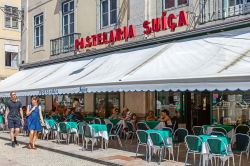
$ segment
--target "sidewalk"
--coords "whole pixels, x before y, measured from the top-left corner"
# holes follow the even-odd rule
[[[109,148],[106,150],[96,148],[101,146],[100,145],[96,146],[93,152],[89,151],[82,151],[81,146],[72,144],[58,144],[53,141],[41,140],[37,141],[38,150],[30,150],[25,147],[28,142],[28,137],[20,136],[19,135],[18,140],[21,144],[14,149],[10,146],[9,139],[9,134],[0,132],[0,162],[8,160],[12,162],[4,164],[7,166],[11,165],[12,166],[20,165],[23,166],[38,166],[51,165],[53,162],[53,166],[73,166],[104,165],[124,165],[131,166],[144,165],[149,166],[154,165],[158,165],[156,161],[153,161],[149,163],[145,161],[145,157],[141,158],[139,157],[143,155],[138,154],[138,158],[135,158],[135,150],[130,151],[131,146],[130,142],[126,144],[128,148],[124,148],[120,151],[116,140],[112,140],[112,143],[109,144]],[[160,165],[177,166],[181,166],[185,164],[179,163],[165,160]],[[142,153],[144,153],[145,148],[141,147]],[[15,156],[15,158],[12,157]]]

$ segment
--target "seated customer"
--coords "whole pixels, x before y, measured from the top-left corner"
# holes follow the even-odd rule
[[[157,117],[156,118],[153,111],[149,111],[148,116],[146,118],[147,121],[154,121],[158,118]]]
[[[162,122],[164,122],[166,126],[172,127],[172,123],[169,115],[169,111],[165,109],[161,111],[161,116],[159,120]]]
[[[137,121],[137,116],[134,112],[131,116],[131,118],[130,122],[132,123],[134,128],[135,128],[138,120]]]
[[[112,111],[112,115],[108,118],[111,119],[119,119],[119,109],[118,108],[114,108]]]

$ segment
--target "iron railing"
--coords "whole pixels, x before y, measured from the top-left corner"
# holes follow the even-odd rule
[[[243,15],[250,13],[250,0],[199,0],[200,6],[200,21],[199,21],[201,24],[204,23],[218,20],[236,16]]]
[[[53,56],[62,54],[71,52],[75,51],[75,39],[76,39],[80,38],[81,34],[79,33],[72,33],[74,34],[66,35],[65,36],[50,40],[50,55]]]

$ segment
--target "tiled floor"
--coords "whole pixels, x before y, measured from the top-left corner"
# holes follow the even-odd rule
[[[28,141],[28,137],[20,136],[18,139],[22,144],[14,149],[9,146],[9,137],[8,133],[4,133],[0,132],[0,166],[4,163],[4,166],[15,166],[19,165],[24,166],[29,166],[36,165],[34,166],[47,165],[60,166],[97,165],[124,165],[131,166],[146,165],[150,166],[153,165],[157,165],[158,156],[154,156],[151,162],[147,163],[143,154],[145,153],[145,148],[141,147],[139,150],[139,154],[137,158],[135,157],[136,145],[136,141],[135,139],[131,145],[130,140],[126,144],[122,139],[123,145],[122,149],[117,142],[117,140],[111,140],[109,144],[109,148],[106,150],[101,149],[99,144],[95,147],[93,152],[86,150],[82,151],[82,147],[78,145],[72,144],[58,144],[54,141],[38,140],[38,150],[30,150],[25,147]],[[185,148],[183,145],[180,149],[179,162],[169,161],[165,159],[162,161],[161,165],[176,166],[180,166],[185,164],[183,163],[185,156]],[[250,166],[250,161],[246,159],[246,156],[243,156],[242,162],[242,166]],[[193,157],[194,156],[190,155],[189,161],[193,166]],[[236,155],[236,165],[238,165],[238,158]],[[196,166],[199,157],[197,155],[196,160]]]

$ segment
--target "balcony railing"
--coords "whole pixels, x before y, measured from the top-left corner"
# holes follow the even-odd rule
[[[244,15],[250,13],[250,0],[235,0],[237,1],[231,0],[200,0],[200,23],[204,23],[217,20],[224,19],[231,17],[242,15]]]
[[[59,38],[53,39],[50,41],[50,55],[53,56],[62,54],[71,52],[75,51],[75,46],[74,42],[76,38],[77,39],[80,38],[81,34],[79,33],[72,33],[74,34],[66,35],[64,36]]]

